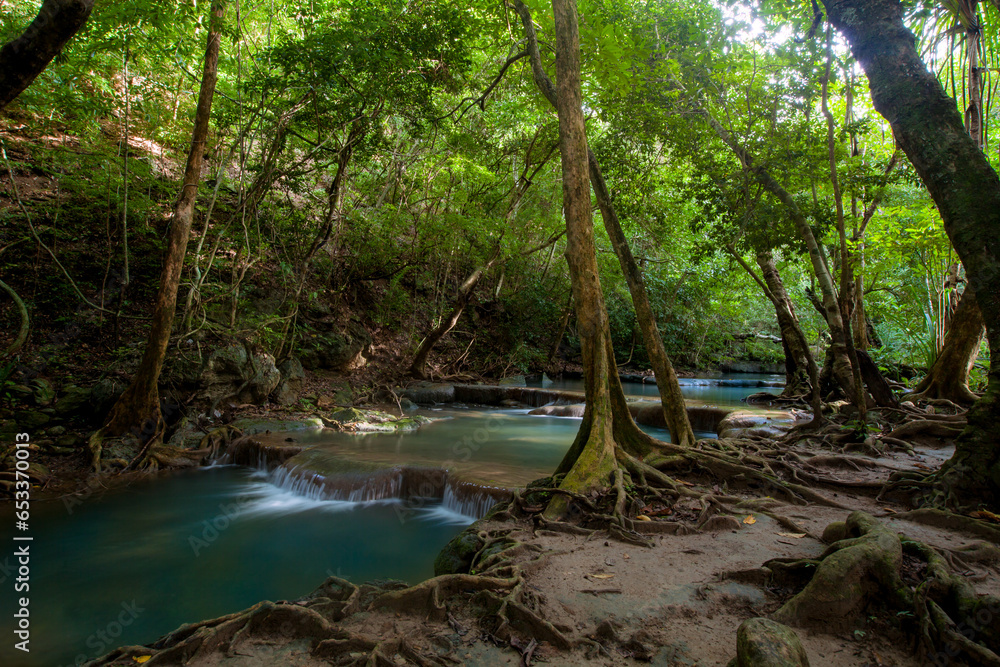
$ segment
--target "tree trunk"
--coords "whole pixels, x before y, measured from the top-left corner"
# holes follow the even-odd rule
[[[785,397],[800,397],[809,396],[809,401],[813,410],[814,420],[817,424],[823,422],[822,402],[819,387],[819,371],[799,322],[792,303],[788,296],[774,262],[772,254],[768,251],[758,253],[756,260],[762,271],[763,278],[757,275],[737,251],[733,243],[726,248],[729,252],[762,289],[765,295],[774,307],[781,334],[786,366],[786,385],[781,395]]]
[[[823,252],[806,217],[791,194],[780,185],[766,169],[755,165],[753,156],[706,110],[693,98],[689,96],[688,101],[739,159],[744,167],[757,182],[780,201],[788,212],[806,245],[815,276],[820,287],[822,298],[818,305],[829,326],[831,337],[832,363],[830,367],[837,384],[853,403],[857,403],[853,370],[848,353],[847,334],[841,312],[836,288]]]
[[[572,293],[570,293],[568,300],[559,324],[557,333],[550,348],[547,360],[550,365],[553,361],[557,354],[573,311],[572,302]]]
[[[970,390],[968,383],[969,373],[978,354],[983,334],[983,321],[974,290],[967,286],[951,319],[941,351],[927,374],[908,398],[913,399],[945,399],[964,406],[971,406],[979,397]]]
[[[836,157],[835,121],[828,105],[829,82],[833,57],[832,41],[833,37],[832,26],[827,29],[827,55],[826,72],[823,78],[821,107],[827,122],[828,136],[828,157],[831,183],[835,202],[837,226],[840,246],[841,281],[838,301],[839,321],[835,322],[827,316],[832,335],[835,329],[840,328],[839,336],[833,335],[834,344],[843,344],[850,362],[853,384],[853,402],[858,411],[862,425],[866,424],[867,406],[867,399],[859,361],[851,331],[850,309],[854,300],[853,294],[854,284],[852,272],[852,263],[847,242],[843,199],[840,187]]]
[[[34,80],[61,51],[64,46],[85,24],[93,8],[94,0],[44,0],[39,13],[21,36],[0,48],[0,111],[4,108],[31,84]]]
[[[793,305],[787,294],[771,253],[763,252],[757,254],[756,259],[766,286],[769,298],[774,306],[786,356],[786,386],[781,395],[787,397],[808,395],[818,417],[822,415],[821,405],[817,413],[817,403],[819,403],[818,378],[818,368],[813,358]]]
[[[466,279],[459,288],[450,314],[424,338],[417,351],[409,370],[410,375],[418,379],[427,379],[426,366],[428,355],[439,340],[454,328],[471,299],[475,289],[483,276],[491,267],[499,255],[499,246],[491,258],[485,265],[474,270]]]
[[[625,238],[595,155],[587,147],[586,152],[589,180],[595,191],[605,227],[611,239],[628,284],[633,303],[654,372],[665,418],[673,442],[686,445],[694,444],[695,439],[675,371],[664,348],[648,298],[641,274]],[[545,97],[559,111],[561,128],[564,110],[560,108],[562,89],[557,90],[543,69],[530,15],[522,2],[516,2],[515,7],[521,17],[528,40],[528,49],[535,82]],[[579,322],[581,318],[579,295],[574,285]],[[576,33],[576,11],[572,6],[573,33]],[[601,310],[607,318],[598,283]],[[636,429],[627,410],[627,420],[631,425],[628,430]],[[588,212],[587,223],[592,227],[592,218]],[[615,368],[615,383],[621,392]],[[586,189],[588,207],[590,197],[589,188]],[[614,355],[610,355],[611,364],[614,369]],[[595,260],[594,278],[597,272]],[[574,271],[571,263],[571,278]],[[607,342],[610,349],[610,334]],[[575,76],[579,81],[579,70]],[[578,43],[572,48],[579,49]],[[569,225],[567,214],[567,230]]]
[[[957,441],[955,454],[936,475],[946,503],[956,506],[997,505],[1000,500],[1000,233],[1000,179],[965,128],[962,117],[933,74],[928,71],[916,50],[914,35],[903,25],[901,4],[896,0],[823,0],[831,21],[844,35],[869,79],[874,106],[890,123],[897,140],[928,189],[942,217],[946,232],[966,269],[969,284],[974,287],[990,345],[991,357],[988,391],[968,412],[968,426]]]
[[[666,424],[671,434],[672,443],[693,447],[696,441],[687,413],[685,403],[676,374],[662,341],[644,283],[641,271],[634,258],[620,224],[596,157],[592,151],[588,150],[589,173],[605,227],[617,255],[631,295],[633,305],[656,381]]]
[[[159,403],[158,381],[167,348],[176,309],[177,293],[193,216],[206,141],[208,134],[212,102],[216,84],[221,32],[225,8],[225,0],[214,0],[211,7],[211,20],[205,55],[203,73],[191,144],[182,187],[174,207],[167,250],[159,281],[159,289],[148,340],[140,365],[129,386],[113,407],[103,431],[107,435],[118,435],[130,430],[139,433],[141,439],[150,439],[157,432],[161,419]]]
[[[560,486],[569,491],[586,492],[609,484],[612,474],[618,471],[619,448],[626,454],[643,456],[651,450],[655,441],[637,428],[631,417],[619,380],[610,341],[610,330],[598,273],[591,212],[588,151],[582,107],[578,22],[574,0],[553,0],[556,34],[557,90],[542,68],[533,24],[528,10],[520,0],[513,0],[528,39],[535,82],[546,97],[555,104],[558,113],[564,206],[567,229],[566,257],[569,266],[582,350],[586,395],[586,409],[578,434],[556,472],[565,475]],[[563,496],[556,496],[545,511],[549,517],[558,516],[565,512],[568,504]]]

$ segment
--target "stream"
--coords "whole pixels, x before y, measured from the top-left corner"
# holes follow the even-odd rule
[[[212,467],[166,474],[90,498],[35,502],[31,507],[30,592],[16,594],[30,597],[31,653],[14,650],[11,636],[0,644],[0,664],[30,667],[81,664],[123,644],[145,644],[180,625],[237,611],[264,599],[295,599],[309,593],[331,574],[359,583],[376,579],[398,579],[413,583],[433,575],[433,560],[448,540],[487,510],[492,499],[449,494],[436,498],[361,500],[338,499],[278,470],[269,472],[234,466]],[[463,479],[480,485],[517,486],[552,473],[578,430],[579,419],[529,415],[527,410],[447,408],[421,410],[422,414],[441,419],[407,435],[357,435],[323,431],[270,434],[276,442],[292,436],[298,445],[311,445],[305,454],[314,470],[345,462],[387,467],[402,464],[452,470]],[[8,618],[15,612],[14,580],[17,566],[8,527],[14,525],[13,506],[0,505],[0,523],[8,535],[0,561],[0,580],[6,592],[0,598],[0,613]],[[758,386],[735,387],[682,379],[682,389],[690,399],[737,407],[741,398],[761,390]],[[625,383],[626,394],[656,397],[654,384]],[[663,429],[642,427],[657,438],[670,437]],[[582,389],[582,383],[564,382],[551,388]],[[745,376],[748,384],[774,376]]]

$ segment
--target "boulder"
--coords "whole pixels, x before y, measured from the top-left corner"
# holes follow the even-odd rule
[[[282,375],[275,365],[274,358],[270,354],[259,352],[249,354],[246,346],[234,344],[214,351],[209,355],[198,376],[199,398],[207,399],[214,402],[226,399],[233,399],[242,403],[259,403],[264,401],[278,385]]]
[[[303,366],[311,370],[325,369],[341,371],[348,371],[363,367],[367,362],[366,356],[370,351],[371,338],[366,329],[359,322],[351,321],[340,331],[332,331],[306,334],[296,347],[296,353]]]
[[[38,406],[43,407],[51,405],[55,398],[55,391],[50,382],[41,378],[37,378],[28,383],[35,401]]]
[[[450,403],[455,401],[455,386],[450,384],[421,382],[398,393],[412,401],[418,404]]]
[[[102,418],[108,414],[115,403],[127,387],[126,383],[118,378],[110,377],[105,377],[97,382],[93,387],[91,397],[93,409],[98,416]]]
[[[479,550],[483,547],[484,543],[478,534],[478,528],[474,525],[462,532],[450,541],[437,556],[434,565],[434,576],[453,574],[469,573],[474,558]]]
[[[30,433],[31,430],[39,428],[49,423],[51,417],[38,411],[23,411],[16,414],[16,426]]]
[[[92,390],[83,388],[73,385],[69,385],[63,389],[63,394],[55,403],[54,408],[60,417],[71,417],[81,413],[86,410],[90,416],[93,416],[93,410],[91,404]]]
[[[737,657],[730,663],[730,667],[809,667],[809,660],[796,633],[789,627],[765,618],[752,618],[742,623],[737,630]]]
[[[302,363],[294,356],[282,362],[277,368],[281,378],[275,393],[275,401],[280,405],[292,405],[297,401],[302,390],[305,375]]]

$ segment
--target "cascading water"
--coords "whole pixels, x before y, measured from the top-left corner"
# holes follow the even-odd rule
[[[450,479],[447,472],[442,469],[399,466],[374,471],[368,474],[349,474],[325,476],[309,470],[280,466],[268,472],[268,482],[279,489],[296,494],[313,501],[343,501],[355,503],[366,503],[388,500],[408,501],[419,500],[440,501],[444,509],[472,520],[481,518],[500,500],[510,496],[510,490]]]

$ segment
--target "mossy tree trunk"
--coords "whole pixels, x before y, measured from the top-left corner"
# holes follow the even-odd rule
[[[627,283],[640,328],[655,376],[665,420],[673,443],[689,446],[695,444],[695,437],[687,414],[684,400],[677,377],[663,343],[648,297],[641,271],[632,254],[619,220],[596,156],[588,147],[587,152],[587,166],[590,184],[593,188],[605,228],[611,240]],[[528,50],[534,77],[539,89],[552,105],[559,109],[558,91],[544,72],[530,16],[522,3],[516,3],[516,8],[520,15],[528,38]],[[611,360],[617,384],[617,372],[612,354]]]
[[[210,11],[210,26],[205,54],[203,72],[191,144],[182,187],[173,211],[168,245],[159,280],[159,289],[148,339],[140,365],[128,387],[112,408],[103,431],[104,435],[118,435],[130,430],[137,431],[147,439],[155,435],[161,420],[159,401],[158,382],[174,321],[178,288],[191,227],[208,133],[212,102],[216,86],[219,51],[226,0],[213,0]]]
[[[424,379],[428,377],[426,368],[428,356],[438,341],[455,327],[465,309],[470,302],[476,288],[484,275],[494,264],[499,256],[501,246],[497,245],[488,261],[482,266],[476,268],[463,282],[458,288],[450,313],[440,323],[425,336],[416,353],[409,369],[410,375],[418,379]]]
[[[992,353],[987,393],[968,412],[968,426],[956,442],[956,452],[936,476],[947,503],[959,506],[986,504],[997,505],[1000,500],[1000,233],[1000,179],[969,134],[953,100],[947,96],[935,76],[927,70],[916,49],[914,36],[903,24],[901,4],[896,0],[823,0],[832,24],[847,38],[854,55],[868,75],[874,107],[891,123],[894,136],[928,189],[942,217],[946,231],[967,272],[969,283],[974,287]]]
[[[653,369],[665,419],[673,443],[688,446],[694,445],[696,441],[686,410],[685,403],[676,374],[664,346],[648,297],[641,271],[633,256],[612,203],[611,197],[594,153],[588,150],[588,158],[590,177],[604,224],[614,248],[627,283],[650,363]]]
[[[945,399],[963,406],[971,406],[979,397],[971,391],[968,383],[969,373],[978,354],[983,334],[983,320],[977,301],[975,291],[971,286],[967,286],[951,319],[942,348],[927,374],[914,390],[910,398]]]
[[[560,485],[565,490],[583,493],[609,484],[614,473],[618,472],[618,458],[623,454],[643,456],[651,450],[655,441],[638,429],[630,414],[618,377],[611,344],[609,324],[599,277],[594,240],[589,174],[589,157],[582,106],[579,35],[575,2],[571,0],[553,0],[556,35],[556,63],[558,87],[554,87],[542,68],[534,27],[528,9],[518,0],[513,4],[521,18],[528,39],[535,82],[545,96],[555,104],[558,113],[564,206],[567,230],[566,258],[569,266],[584,366],[586,409],[578,434],[556,472],[565,475]],[[566,498],[557,495],[545,511],[549,517],[561,515],[566,509]]]
[[[774,307],[782,338],[782,342],[786,358],[786,386],[781,396],[808,396],[816,419],[822,420],[822,404],[819,389],[819,371],[798,318],[770,252],[757,253],[756,260],[761,270],[763,285],[766,294]]]

